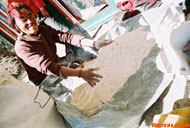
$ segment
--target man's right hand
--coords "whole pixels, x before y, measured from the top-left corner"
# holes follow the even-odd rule
[[[91,85],[92,87],[96,85],[96,83],[100,81],[99,78],[104,78],[100,75],[93,72],[99,69],[97,68],[90,68],[92,69],[85,70],[81,70],[81,72],[80,77],[81,77]]]

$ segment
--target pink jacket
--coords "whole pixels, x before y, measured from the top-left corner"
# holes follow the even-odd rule
[[[57,31],[47,26],[39,26],[38,35],[36,36],[31,36],[27,35],[19,36],[15,44],[15,52],[18,57],[25,68],[28,74],[30,80],[34,83],[39,83],[48,75],[54,74],[55,75],[59,75],[59,69],[61,65],[59,63],[59,58],[56,53],[56,47],[55,43],[59,42],[60,43],[64,44],[68,43],[76,46],[80,46],[80,41],[82,37],[77,35],[73,35],[68,33],[64,33],[59,31]]]

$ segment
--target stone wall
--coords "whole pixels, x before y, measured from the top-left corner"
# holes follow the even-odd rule
[[[19,61],[14,52],[14,46],[7,41],[7,40],[0,36],[0,66],[6,69],[10,74],[16,78],[20,78],[22,75],[24,71],[24,68],[23,68],[21,63]]]

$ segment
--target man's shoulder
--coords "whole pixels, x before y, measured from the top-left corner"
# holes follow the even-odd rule
[[[27,38],[24,36],[18,36],[16,42],[15,41],[15,46],[19,46],[23,44],[27,43]]]
[[[26,42],[23,41],[23,37],[19,36],[18,35],[16,42],[15,43],[15,47],[16,47],[20,46]]]
[[[18,37],[15,43],[14,48],[16,53],[19,52],[20,48],[23,46],[24,42],[22,41],[20,41],[22,40]]]
[[[18,36],[18,37],[15,43],[14,47],[16,54],[18,52],[25,47],[29,45],[29,44],[26,40],[25,42],[25,38],[21,36]]]

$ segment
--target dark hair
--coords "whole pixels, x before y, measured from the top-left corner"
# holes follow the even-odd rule
[[[187,9],[190,9],[190,0],[185,0],[185,5]]]
[[[8,19],[11,25],[15,26],[16,22],[15,22],[14,16],[12,15],[11,11],[14,8],[16,11],[19,11],[21,9],[25,8],[26,9],[30,10],[32,12],[32,10],[27,6],[23,4],[16,3],[16,4],[14,3],[13,4],[11,3],[10,5],[7,6],[7,12],[8,12]],[[11,9],[9,8],[8,7],[11,6]],[[12,6],[11,5],[12,5]]]
[[[182,6],[184,10],[190,9],[190,0],[186,0],[182,2],[178,5],[181,5]]]

